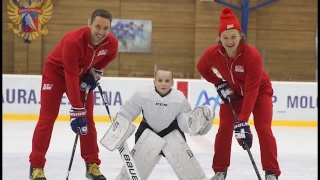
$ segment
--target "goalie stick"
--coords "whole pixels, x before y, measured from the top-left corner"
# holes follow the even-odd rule
[[[122,160],[125,166],[125,168],[127,172],[130,179],[131,180],[141,180],[137,167],[132,156],[126,141],[125,141],[122,147],[118,149]],[[103,92],[99,82],[96,82],[97,84],[98,89],[106,109],[111,122],[113,121],[112,117],[111,117],[108,105],[103,96]],[[96,81],[96,78],[93,71],[92,73]]]
[[[255,162],[253,158],[252,154],[246,142],[244,141],[242,141],[245,148],[248,153],[249,156],[255,171],[257,175],[259,180],[263,180],[262,179],[259,172]],[[229,96],[228,99],[229,97],[230,107],[234,116],[236,122],[239,122],[238,117],[231,102],[231,100]]]
[[[77,145],[78,138],[79,134],[79,132],[77,132],[76,135],[74,142],[72,153],[68,169],[66,179],[67,180],[69,179],[69,175],[71,170],[72,165],[75,152]],[[85,93],[85,95],[83,107],[85,108],[86,103],[88,94],[90,87],[91,86],[87,86]]]

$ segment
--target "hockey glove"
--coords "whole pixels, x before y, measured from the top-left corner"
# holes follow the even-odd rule
[[[102,70],[98,70],[92,67],[89,72],[82,77],[80,87],[81,91],[85,91],[88,86],[90,86],[90,89],[88,90],[92,91],[96,88],[97,84],[97,83],[101,78],[103,74],[103,72]]]
[[[103,75],[103,70],[98,70],[93,67],[90,69],[90,74],[93,76],[96,81],[99,81]]]
[[[80,89],[81,91],[85,91],[88,86],[90,86],[90,89],[89,90],[91,91],[95,89],[97,85],[97,84],[93,76],[89,73],[85,75],[84,75],[81,80]]]
[[[226,103],[231,103],[232,99],[230,95],[234,93],[232,89],[230,89],[226,81],[221,81],[221,83],[217,85],[216,84],[216,89],[218,94],[222,100]]]
[[[70,124],[72,129],[75,133],[79,132],[82,135],[86,135],[87,133],[87,126],[86,109],[84,108],[74,108],[72,107],[70,111]]]
[[[252,139],[253,137],[251,132],[250,127],[247,121],[243,121],[245,122],[239,122],[235,123],[234,127],[235,137],[237,140],[240,146],[242,146],[244,150],[246,150],[244,142],[245,143],[247,144],[249,149],[251,148],[252,144]]]

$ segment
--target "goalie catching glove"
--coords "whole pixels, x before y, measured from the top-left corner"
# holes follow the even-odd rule
[[[212,126],[213,120],[215,116],[214,112],[213,112],[206,106],[198,106],[200,107],[196,107],[191,113],[187,123],[189,135],[203,135],[207,134],[210,130]]]
[[[127,117],[120,113],[117,113],[116,118],[112,123],[112,124],[107,131],[100,141],[101,144],[109,150],[111,151],[121,148],[125,141],[132,135],[135,130],[135,127]]]

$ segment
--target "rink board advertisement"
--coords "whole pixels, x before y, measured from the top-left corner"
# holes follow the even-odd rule
[[[298,126],[317,126],[317,111],[318,107],[317,82],[287,82],[273,81],[274,94],[272,98],[274,111],[273,118],[273,125]],[[8,75],[4,74],[3,79],[2,97],[3,111],[2,116],[4,120],[37,120],[40,107],[40,102],[41,76],[37,75]],[[103,91],[103,95],[107,102],[110,110],[111,116],[114,117],[116,113],[125,102],[137,90],[153,84],[153,78],[120,78],[104,77],[99,81]],[[188,99],[193,109],[195,106],[206,105],[210,106],[215,113],[215,124],[219,122],[220,99],[213,85],[205,80],[183,79],[175,79],[174,87],[182,91]],[[97,87],[94,91],[94,111],[95,121],[109,121],[108,114]],[[71,106],[65,93],[61,101],[58,120],[69,120],[69,110]],[[142,120],[140,115],[135,122]],[[249,122],[252,123],[252,114]]]

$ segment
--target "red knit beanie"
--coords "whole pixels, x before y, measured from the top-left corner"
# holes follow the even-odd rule
[[[231,9],[231,8],[226,7],[226,8],[223,9],[220,15],[220,24],[218,33],[220,37],[221,32],[228,29],[236,29],[242,32],[241,25],[240,26],[239,21],[236,16],[235,17]]]

